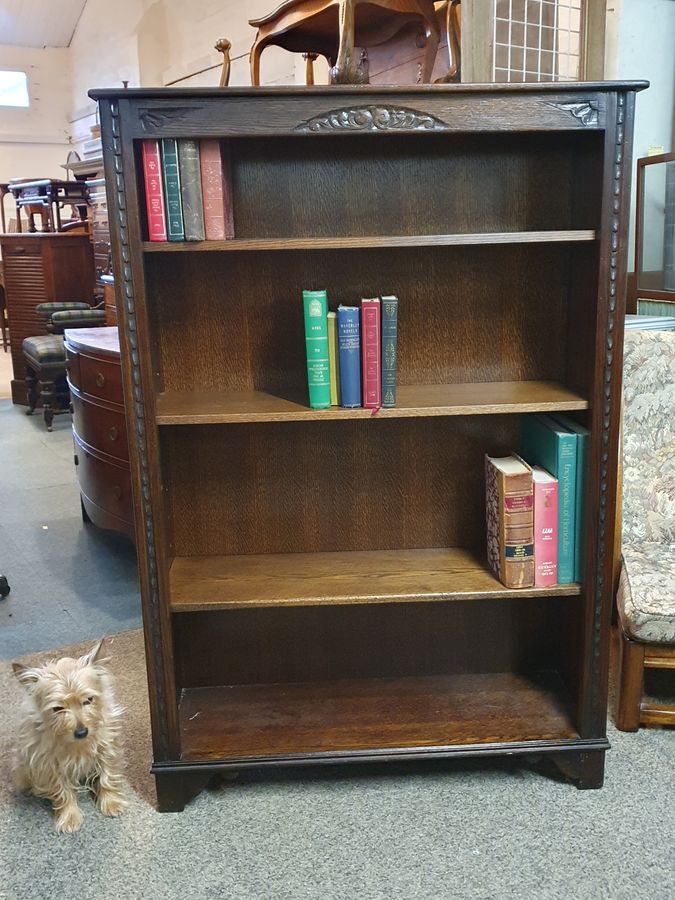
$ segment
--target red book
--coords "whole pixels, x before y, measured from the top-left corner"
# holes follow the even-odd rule
[[[148,240],[153,241],[167,241],[166,217],[162,179],[162,173],[159,140],[142,140],[142,156],[144,175],[148,230]]]
[[[543,587],[557,584],[558,578],[557,566],[558,560],[558,480],[542,468],[536,466],[532,468],[534,507],[534,546],[535,568],[535,586]]]
[[[361,335],[362,357],[362,385],[363,407],[376,409],[381,407],[381,321],[380,298],[373,299],[363,299],[361,303]]]
[[[204,221],[206,240],[228,240],[234,238],[233,209],[229,166],[221,151],[220,141],[216,139],[200,140],[200,160]]]

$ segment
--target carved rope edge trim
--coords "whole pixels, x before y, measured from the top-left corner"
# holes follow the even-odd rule
[[[606,552],[605,541],[607,518],[607,495],[610,460],[609,456],[610,424],[613,401],[612,390],[612,372],[615,350],[621,353],[621,348],[615,348],[615,330],[616,322],[620,219],[622,207],[622,196],[625,120],[625,96],[620,93],[617,97],[616,126],[616,136],[613,159],[613,175],[611,183],[611,197],[612,211],[610,225],[608,300],[608,314],[603,371],[600,485],[600,498],[598,532],[598,554],[594,609],[593,634],[592,684],[597,684],[599,678],[603,599],[605,584],[604,571]]]
[[[372,105],[332,110],[296,125],[295,131],[306,133],[315,133],[329,131],[353,131],[357,132],[398,130],[405,131],[437,131],[446,130],[447,124],[432,116],[410,108],[376,106]]]
[[[147,610],[153,654],[157,706],[160,711],[166,709],[166,702],[163,667],[163,654],[159,610],[159,596],[154,531],[150,493],[150,473],[148,461],[142,385],[140,367],[136,315],[129,247],[126,197],[118,107],[116,101],[110,104],[115,181],[116,212],[119,228],[120,250],[122,262],[122,285],[124,300],[124,327],[130,351],[133,391],[132,403],[134,427],[141,473],[141,501],[143,524],[143,539],[146,547],[148,579],[148,599]],[[168,737],[164,720],[160,713],[157,722],[153,723],[153,735],[158,751],[166,757],[168,753]]]

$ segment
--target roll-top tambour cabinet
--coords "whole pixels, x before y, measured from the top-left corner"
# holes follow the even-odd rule
[[[160,809],[177,809],[217,771],[247,767],[504,754],[548,754],[581,788],[600,787],[604,771],[609,634],[631,142],[636,83],[95,91],[102,125],[142,588],[157,790]],[[518,447],[523,417],[536,412],[564,412],[591,429],[584,530],[585,561],[581,583],[509,591],[492,577],[486,565],[484,454],[505,455]],[[399,297],[398,406],[385,409],[309,409],[302,301],[302,289],[327,288],[330,307],[392,292]],[[219,138],[230,163],[235,235],[229,242],[149,243],[144,218],[141,141],[168,138]]]
[[[3,260],[7,313],[9,323],[13,373],[11,384],[12,399],[15,404],[26,404],[25,365],[22,349],[23,338],[46,333],[46,318],[36,313],[36,305],[46,302],[84,301],[91,303],[93,298],[94,278],[93,255],[91,241],[86,233],[29,233],[0,235],[0,248]]]
[[[70,329],[65,332],[68,383],[71,395],[76,470],[81,494],[83,518],[101,527],[123,532],[134,540],[134,526],[127,437],[121,374],[118,330],[115,326],[90,329]]]

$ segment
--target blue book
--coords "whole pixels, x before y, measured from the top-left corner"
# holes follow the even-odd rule
[[[549,415],[525,415],[523,421],[521,447],[521,455],[528,463],[541,466],[557,478],[559,483],[558,512],[558,584],[567,584],[575,581],[575,527],[577,448],[577,435],[568,431]]]
[[[350,307],[339,305],[337,311],[341,406],[348,408],[358,407],[362,406],[361,383],[360,322],[359,307]]]
[[[553,418],[562,426],[577,436],[576,498],[575,509],[575,582],[581,582],[583,577],[584,555],[583,551],[585,544],[583,537],[583,533],[585,518],[587,476],[590,441],[590,434],[589,430],[572,419],[562,415],[556,414]]]

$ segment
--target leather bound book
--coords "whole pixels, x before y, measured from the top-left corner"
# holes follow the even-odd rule
[[[398,298],[393,295],[381,297],[382,308],[382,407],[396,407],[397,371],[397,334]]]
[[[142,156],[147,216],[148,240],[159,242],[167,240],[166,220],[159,143],[156,139],[142,140]]]
[[[184,241],[185,237],[184,232],[181,193],[177,143],[175,139],[168,138],[161,141],[161,150],[162,166],[164,181],[168,241]]]
[[[514,454],[504,458],[485,457],[487,545],[488,564],[494,575],[508,588],[525,588],[534,586],[534,530],[533,507],[533,482],[531,468],[522,460]]]
[[[229,240],[234,238],[233,212],[229,162],[222,152],[221,142],[216,139],[206,139],[200,141],[201,184],[202,188],[204,224],[206,240]]]
[[[205,239],[201,181],[199,142],[191,139],[179,139],[178,144],[179,168],[180,173],[185,239],[189,241],[199,241]]]
[[[381,408],[381,306],[379,298],[362,300],[361,307],[362,386],[363,408]]]

